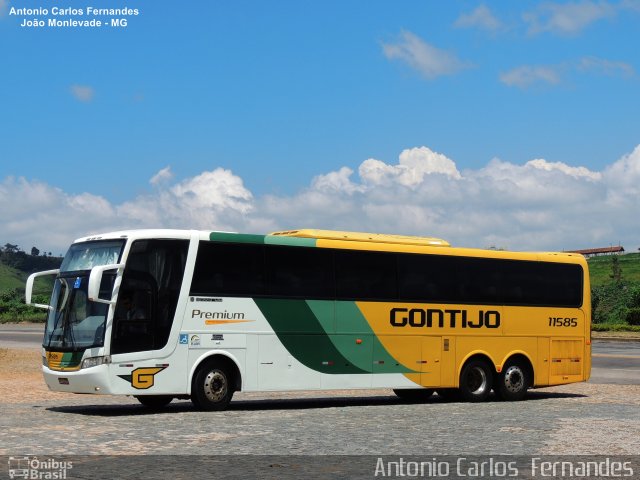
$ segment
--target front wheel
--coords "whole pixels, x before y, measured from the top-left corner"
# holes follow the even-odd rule
[[[192,401],[197,408],[201,410],[218,411],[226,409],[230,402],[233,395],[232,378],[231,374],[227,368],[219,363],[214,361],[209,361],[202,365],[198,370],[193,380],[191,397]]]
[[[461,373],[459,391],[462,398],[467,401],[474,402],[478,402],[486,400],[491,391],[493,380],[493,370],[485,360],[470,360],[464,367]]]
[[[497,384],[495,388],[496,393],[501,399],[509,401],[515,401],[522,400],[525,396],[528,389],[531,383],[529,369],[517,362],[509,362],[499,375],[497,379]]]

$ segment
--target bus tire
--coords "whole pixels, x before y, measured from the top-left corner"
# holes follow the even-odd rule
[[[141,395],[135,397],[142,405],[150,409],[157,410],[161,409],[167,406],[173,399],[173,397],[168,395]]]
[[[234,383],[230,370],[223,364],[214,360],[210,360],[202,364],[198,369],[192,381],[192,387],[191,400],[197,409],[211,411],[219,411],[227,408],[232,398],[234,391],[233,387]]]
[[[433,395],[434,391],[433,389],[428,389],[421,388],[417,389],[394,389],[393,392],[401,399],[406,401],[415,402],[427,400],[429,398]]]
[[[498,376],[495,390],[498,397],[503,400],[512,401],[522,400],[525,396],[528,389],[531,383],[531,377],[529,368],[521,362],[515,361],[509,361]]]
[[[472,359],[466,363],[461,372],[459,390],[461,396],[463,400],[471,402],[478,402],[486,400],[491,391],[493,383],[493,370],[486,361],[479,359]]]

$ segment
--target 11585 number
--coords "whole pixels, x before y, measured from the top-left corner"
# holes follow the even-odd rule
[[[577,322],[577,318],[557,317],[549,317],[549,327],[576,327],[578,323]]]

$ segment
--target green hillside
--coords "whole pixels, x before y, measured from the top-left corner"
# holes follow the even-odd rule
[[[0,261],[0,293],[16,289],[24,289],[26,279],[28,275],[24,272],[22,272],[5,264]]]
[[[594,329],[611,329],[640,330],[640,253],[623,255],[593,257],[588,260],[592,290],[592,307],[593,313],[592,317]]]
[[[589,258],[588,262],[589,266],[591,283],[592,287],[603,285],[612,281],[612,266],[614,257],[617,257],[619,266],[620,266],[623,280],[634,282],[640,282],[640,253],[632,253],[634,254],[619,255],[615,256],[609,255]]]
[[[25,321],[43,321],[45,315],[43,310],[25,305],[24,300],[24,292],[26,280],[30,273],[58,268],[62,261],[61,257],[56,257],[41,255],[30,255],[20,250],[15,245],[7,244],[0,251],[0,322]],[[51,294],[53,283],[52,277],[43,277],[35,281],[34,288],[34,300],[38,303],[47,303]]]

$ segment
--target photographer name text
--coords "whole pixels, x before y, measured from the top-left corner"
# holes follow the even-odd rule
[[[130,19],[141,15],[140,9],[124,7],[120,8],[99,8],[91,6],[83,7],[56,7],[49,8],[20,8],[10,7],[8,14],[18,18],[18,26],[27,29],[58,28],[71,28],[75,29],[94,28],[128,28]]]

